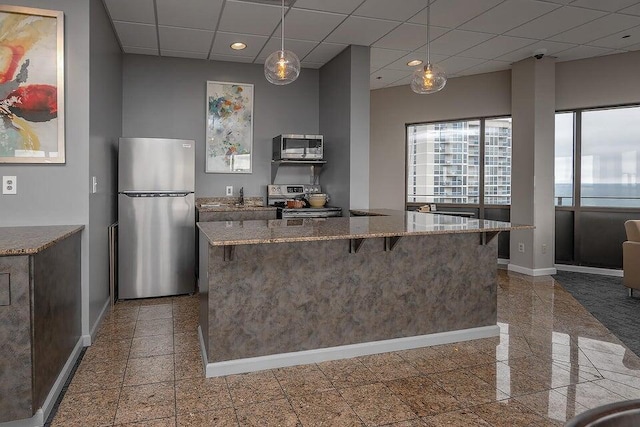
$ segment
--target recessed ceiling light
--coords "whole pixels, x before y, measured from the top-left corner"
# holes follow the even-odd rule
[[[421,60],[412,60],[408,62],[407,61],[407,65],[411,67],[420,65],[424,62]]]
[[[246,48],[248,46],[244,43],[240,42],[235,42],[230,45],[230,47],[234,50],[242,50]]]

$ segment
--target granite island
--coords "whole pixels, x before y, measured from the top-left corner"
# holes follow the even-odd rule
[[[531,227],[502,222],[411,212],[385,210],[357,212],[364,216],[318,219],[289,219],[262,221],[240,221],[197,223],[200,230],[200,331],[206,375],[210,377],[453,342],[499,335],[496,323],[497,299],[497,232]]]
[[[0,343],[0,423],[16,421],[21,426],[44,424],[82,348],[81,329],[81,233],[85,226],[79,225],[0,227]]]

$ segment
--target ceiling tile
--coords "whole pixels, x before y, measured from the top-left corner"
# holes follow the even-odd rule
[[[539,39],[545,39],[562,32],[601,17],[605,15],[605,12],[581,8],[569,7],[564,6],[551,12],[512,30],[506,33],[506,35]]]
[[[208,59],[208,53],[194,52],[189,52],[173,50],[161,49],[161,55],[164,57],[176,57],[180,58],[199,59]]]
[[[413,76],[408,76],[406,77],[401,79],[386,86],[387,87],[393,87],[406,85],[410,85]],[[410,91],[409,87],[408,90]]]
[[[318,42],[285,39],[285,49],[292,51],[301,59],[305,57],[318,43]],[[281,49],[281,39],[279,38],[272,37],[265,45],[258,56],[259,59],[265,59],[272,53]]]
[[[545,55],[551,56],[555,56],[555,54],[576,46],[573,44],[554,42],[546,40],[543,40],[522,48],[498,57],[496,59],[500,61],[516,62],[533,56],[535,51],[542,49],[546,49]]]
[[[551,40],[577,44],[586,44],[591,41],[599,39],[636,26],[640,24],[640,17],[628,15],[614,14],[608,15],[567,31],[550,38]]]
[[[430,22],[434,25],[450,28],[455,28],[483,13],[502,2],[504,0],[448,0],[444,1],[437,1],[432,4]],[[424,24],[426,24],[426,9],[425,9],[410,19],[410,22]]]
[[[627,51],[635,51],[640,50],[640,42],[639,44],[633,45],[626,48]]]
[[[415,24],[403,23],[392,31],[373,44],[374,47],[412,51],[426,44],[426,26]],[[432,40],[444,34],[448,30],[443,28],[430,26],[430,36]]]
[[[172,0],[156,0],[158,21],[159,25],[175,26],[179,27],[210,30],[215,30],[218,22],[223,0],[190,0],[187,8],[183,2]]]
[[[138,54],[149,55],[158,56],[159,54],[157,48],[155,49],[143,48],[137,47],[123,46],[123,49],[124,53],[133,54]]]
[[[569,49],[558,54],[557,57],[559,62],[581,59],[598,56],[605,55],[614,51],[613,49],[600,48],[596,47],[586,46],[577,46],[577,47]]]
[[[458,75],[466,75],[479,74],[499,71],[506,70],[511,68],[511,64],[509,62],[499,61],[488,61],[478,65],[459,72]]]
[[[130,0],[104,0],[112,20],[117,21],[124,21],[142,23],[155,24],[155,16],[153,0],[140,0],[133,2]]]
[[[408,71],[413,72],[416,68],[423,67],[424,63],[426,63],[426,51],[422,50],[418,50],[410,53],[384,67],[386,69],[390,69],[404,71]],[[431,53],[430,57],[432,64],[436,65],[440,63],[445,60],[449,56],[435,54]],[[407,63],[412,60],[419,60],[423,61],[423,64],[416,66],[408,66]]]
[[[468,30],[484,32],[495,34],[501,34],[551,11],[561,6],[556,4],[531,0],[507,0],[479,16],[464,24],[459,28]]]
[[[364,0],[298,0],[294,4],[295,8],[300,8],[332,12],[349,14],[355,10]]]
[[[396,27],[399,23],[392,21],[382,20],[360,17],[350,16],[328,36],[325,41],[329,42],[347,44],[369,46]]]
[[[575,0],[572,4],[572,6],[576,6],[583,7],[600,10],[614,12],[626,8],[637,3],[637,0]]]
[[[513,51],[535,43],[536,40],[503,36],[498,36],[460,53],[461,56],[472,58],[493,59]]]
[[[454,74],[467,69],[473,66],[476,66],[485,62],[487,62],[483,59],[470,58],[458,57],[451,57],[437,64],[448,74]]]
[[[589,45],[599,47],[615,49],[625,49],[630,46],[640,43],[640,26],[638,26],[594,41],[590,42]]]
[[[372,47],[370,50],[370,63],[372,68],[379,69],[393,62],[406,55],[408,53],[405,51],[397,50],[383,49]]]
[[[218,29],[220,31],[256,35],[270,36],[281,20],[281,7],[254,3],[248,3],[231,0],[227,0],[222,15]]]
[[[304,58],[304,62],[311,62],[326,63],[332,59],[346,48],[348,47],[348,45],[328,43],[321,43],[311,52]]]
[[[621,13],[635,15],[640,16],[640,3],[637,4],[621,10],[618,12]]]
[[[120,41],[123,46],[157,49],[158,45],[157,38],[156,25],[140,24],[116,21],[114,25]]]
[[[235,57],[248,57],[255,58],[260,52],[267,41],[268,37],[263,36],[229,33],[217,31],[211,53],[213,55],[223,55]],[[230,48],[230,45],[235,42],[242,42],[246,44],[248,48],[241,50],[234,50]]]
[[[353,12],[354,15],[375,18],[396,20],[397,21],[405,21],[426,7],[427,3],[425,0],[404,0],[400,1],[378,0],[366,0],[362,5]]]
[[[321,41],[345,19],[347,15],[298,9],[293,9],[287,13],[285,20],[285,39],[291,38],[291,39],[315,41]],[[279,23],[274,34],[280,36],[281,30]]]
[[[170,50],[188,52],[199,52],[208,54],[213,40],[214,32],[210,31],[171,27],[159,26],[160,46],[160,50]]]
[[[248,63],[252,63],[254,59],[254,57],[237,56],[237,55],[232,56],[228,55],[223,55],[211,54],[210,56],[209,54],[209,59],[214,61],[235,62]]]
[[[405,78],[411,75],[411,73],[402,71],[395,70],[381,69],[370,75],[370,82],[371,86],[382,87],[392,83],[400,79]]]
[[[451,56],[477,45],[493,37],[491,34],[474,32],[461,30],[452,30],[432,41],[430,45],[431,53],[444,54]]]

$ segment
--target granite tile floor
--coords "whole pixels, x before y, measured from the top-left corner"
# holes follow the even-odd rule
[[[53,421],[54,426],[355,426],[555,426],[590,408],[616,401],[640,398],[640,360],[550,277],[532,278],[499,270],[498,314],[501,331],[500,337],[246,374],[206,379],[203,371],[197,335],[197,298],[188,296],[123,302],[117,304],[104,321],[95,343],[86,352]]]

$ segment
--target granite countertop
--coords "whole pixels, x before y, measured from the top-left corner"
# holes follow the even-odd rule
[[[85,228],[81,225],[61,225],[59,226],[34,226],[0,227],[0,256],[29,255],[38,253],[71,235]]]
[[[495,232],[519,229],[531,229],[535,227],[526,225],[515,225],[505,222],[475,219],[462,217],[438,215],[414,212],[385,210],[374,216],[293,219],[198,223],[198,227],[207,237],[210,243],[215,246],[313,241],[370,238],[418,235]]]
[[[245,197],[243,205],[238,205],[239,201],[239,197],[216,197],[196,198],[196,207],[199,212],[223,212],[246,211],[265,211],[276,210],[277,208],[270,206],[264,206],[264,202],[262,197]]]

